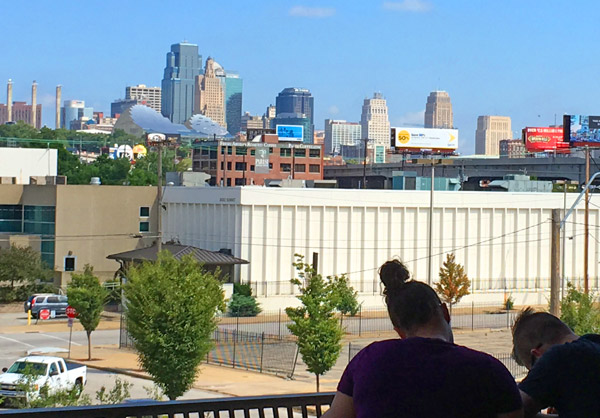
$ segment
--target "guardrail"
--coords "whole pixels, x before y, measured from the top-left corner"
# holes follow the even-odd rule
[[[0,412],[0,417],[37,418],[135,418],[151,417],[156,418],[164,416],[171,418],[177,416],[188,418],[192,415],[207,418],[233,418],[237,416],[249,417],[297,418],[320,417],[324,411],[323,406],[330,406],[334,396],[333,392],[323,393],[281,395],[254,397],[238,397],[165,402],[151,401],[132,402],[128,404],[91,406],[4,411]]]

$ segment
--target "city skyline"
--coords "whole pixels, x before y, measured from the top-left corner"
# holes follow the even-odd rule
[[[38,82],[38,103],[44,105],[43,124],[53,127],[54,88],[63,84],[63,99],[85,100],[93,108],[108,113],[111,101],[121,96],[125,86],[141,84],[159,86],[163,74],[165,53],[171,45],[185,40],[198,44],[200,55],[213,57],[227,68],[235,69],[245,81],[243,110],[260,115],[280,90],[290,85],[310,89],[315,99],[315,129],[323,129],[324,119],[359,120],[362,101],[378,90],[387,99],[392,126],[422,126],[427,94],[436,89],[448,91],[452,99],[455,125],[461,132],[461,154],[473,153],[478,115],[506,115],[511,117],[516,136],[523,126],[549,126],[564,113],[598,114],[595,89],[589,87],[598,58],[588,53],[595,38],[593,17],[597,4],[586,2],[588,13],[580,13],[583,9],[538,1],[527,4],[515,1],[479,4],[476,10],[470,2],[458,1],[447,4],[440,1],[396,1],[350,4],[339,1],[309,1],[282,4],[269,0],[249,8],[238,1],[201,10],[206,19],[200,30],[192,22],[201,5],[188,4],[184,13],[154,1],[139,5],[108,1],[106,7],[84,22],[65,3],[49,4],[34,0],[27,4],[6,4],[4,33],[20,33],[19,37],[5,47],[5,57],[19,57],[0,67],[0,80],[14,79],[14,101],[29,100],[32,79]],[[126,23],[132,14],[150,21],[178,21],[167,31],[142,31]],[[590,61],[584,66],[570,66],[567,78],[560,61],[561,51],[570,51],[571,56],[581,55]],[[348,27],[378,26],[378,42]],[[22,31],[20,20],[32,9],[37,10],[30,23],[32,30]],[[578,21],[578,33],[569,30],[566,21]],[[65,40],[74,30],[79,34],[66,48]],[[52,16],[56,22],[48,29],[43,16]],[[245,10],[238,14],[226,13],[231,7]],[[529,18],[543,23],[532,28]],[[104,42],[95,42],[91,48],[89,40],[102,38]],[[258,47],[245,49],[240,46],[251,43]],[[288,36],[268,36],[281,32]],[[259,24],[247,26],[248,20]]]

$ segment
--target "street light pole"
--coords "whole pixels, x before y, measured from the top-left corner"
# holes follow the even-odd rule
[[[158,145],[158,165],[157,172],[158,176],[157,185],[158,214],[157,225],[157,233],[158,239],[157,250],[157,254],[161,252],[162,248],[162,145],[160,142]]]
[[[434,194],[435,170],[435,163],[433,159],[431,162],[431,177],[430,200],[428,221],[428,230],[429,234],[428,245],[428,285],[432,286],[431,285],[432,281],[432,252],[433,244],[432,246],[433,238],[433,216]]]
[[[364,143],[364,147],[363,170],[363,181],[362,188],[364,189],[368,188],[366,186],[366,170],[367,150],[367,146],[368,138],[365,138],[363,139]]]

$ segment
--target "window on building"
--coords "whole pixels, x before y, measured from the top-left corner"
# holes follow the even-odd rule
[[[72,256],[65,256],[64,259],[64,271],[75,271],[76,263],[76,257]]]
[[[227,162],[227,170],[232,170],[232,162]]]
[[[242,156],[247,155],[247,148],[245,147],[236,147],[235,154],[236,155],[240,155]]]
[[[23,213],[23,209],[21,205],[0,205],[0,232],[23,232],[22,227]]]
[[[294,156],[297,157],[305,157],[306,155],[306,150],[304,149],[295,149],[294,152]]]
[[[309,152],[309,157],[314,158],[320,158],[320,149],[310,149]]]
[[[232,155],[233,153],[233,147],[231,146],[226,147],[227,149],[227,153],[228,155]]]
[[[274,148],[270,147],[269,150],[269,154],[273,154],[274,152]]]
[[[231,186],[231,178],[227,178],[226,183],[227,186]]]
[[[217,157],[217,153],[216,149],[214,150],[210,150],[210,153],[209,158],[212,159],[216,159]]]
[[[309,172],[312,173],[320,173],[320,165],[314,164],[310,164],[309,167]]]
[[[246,163],[244,162],[236,162],[235,165],[235,170],[238,171],[245,171],[246,169]]]
[[[139,216],[142,217],[149,217],[150,215],[150,208],[148,207],[140,207],[139,212]]]
[[[250,171],[253,172],[255,171],[255,166],[253,165],[250,166]]]
[[[302,173],[306,171],[306,165],[304,164],[295,164],[294,167],[294,171],[300,173]]]
[[[281,148],[280,151],[280,156],[283,157],[291,157],[291,148]]]
[[[150,228],[149,229],[150,223],[147,221],[143,221],[139,223],[139,232],[149,232]]]
[[[245,185],[245,179],[243,178],[236,178],[235,181],[235,185],[237,186],[241,186]]]
[[[280,171],[283,172],[291,172],[291,164],[285,163],[281,163],[280,166]]]
[[[273,167],[273,163],[269,163],[269,169],[272,169]]]
[[[250,155],[253,156],[255,155],[256,151],[255,149],[251,149],[250,151]]]
[[[201,155],[207,155],[205,156],[209,155],[209,148],[203,147],[201,149]]]

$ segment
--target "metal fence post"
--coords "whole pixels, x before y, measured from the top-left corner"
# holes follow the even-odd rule
[[[236,350],[237,330],[233,332],[233,354],[232,363],[232,367],[235,368],[236,360]]]
[[[264,331],[262,334],[261,342],[261,346],[260,365],[260,371],[262,374],[263,366],[264,346],[265,335]]]
[[[474,301],[472,301],[472,313],[471,311],[472,315],[471,317],[472,332],[474,329]]]
[[[507,303],[505,307],[506,308],[507,320],[507,328],[510,329],[510,312],[508,308],[508,307]]]
[[[362,326],[362,305],[363,304],[359,305],[359,333],[358,331],[359,336],[361,336]]]
[[[239,331],[239,314],[236,318],[236,331],[240,332]]]
[[[281,340],[281,308],[279,308],[278,321],[278,335]]]
[[[352,344],[353,343],[349,342],[348,347],[348,364],[351,360]]]

